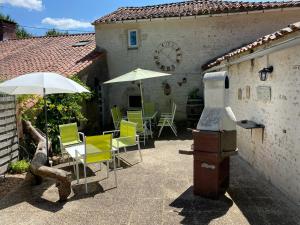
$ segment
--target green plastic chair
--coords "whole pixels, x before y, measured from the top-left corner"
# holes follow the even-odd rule
[[[144,145],[145,147],[146,131],[146,125],[143,120],[143,116],[142,111],[127,111],[127,117],[128,121],[132,122],[137,124],[137,134],[143,136],[144,140]]]
[[[145,102],[144,105],[144,121],[146,118],[146,122],[148,122],[148,126],[149,124],[151,138],[153,138],[152,126],[153,127],[155,127],[157,123],[157,113],[155,105],[153,102]]]
[[[126,148],[128,147],[137,145],[138,147],[139,152],[141,161],[142,161],[142,156],[140,148],[139,137],[136,130],[137,125],[136,123],[128,122],[130,121],[121,120],[120,126],[120,130],[106,131],[102,133],[105,134],[109,133],[116,134],[118,131],[120,134],[121,135],[117,138],[113,138],[112,141],[112,147],[116,149],[118,156],[120,152],[121,147],[122,148],[124,148],[125,152],[127,151]],[[118,158],[118,164],[120,167],[120,161]]]
[[[71,123],[69,124],[59,125],[59,130],[60,134],[59,138],[63,146],[67,146],[81,143],[83,142],[80,139],[80,134],[83,135],[83,133],[79,133],[78,131],[77,124],[75,123]]]
[[[104,135],[90,136],[86,137],[85,142],[85,156],[79,154],[81,153],[77,152],[76,153],[77,159],[81,162],[83,163],[84,167],[85,187],[86,193],[88,193],[87,180],[86,172],[86,168],[88,164],[106,162],[107,168],[107,179],[109,176],[109,162],[113,162],[114,166],[115,184],[117,187],[117,176],[116,172],[115,155],[112,151],[112,134],[106,134]],[[77,175],[77,180],[79,179],[78,176],[78,172]]]
[[[117,115],[120,122],[122,119],[122,113],[119,107],[118,106],[114,107],[116,108]]]
[[[82,132],[78,132],[77,124],[75,123],[69,123],[71,124],[67,124],[59,125],[59,130],[60,134],[58,137],[60,143],[60,147],[62,156],[65,154],[67,154],[69,163],[70,166],[70,155],[66,152],[65,148],[69,146],[74,145],[82,144],[84,143],[80,140],[84,140],[84,135]],[[75,166],[74,159],[71,160],[73,160],[73,164],[74,174],[75,172]],[[81,135],[81,139],[80,138]]]
[[[153,116],[156,111],[155,108],[155,104],[152,102],[146,102],[143,104],[144,108],[144,115],[147,117]]]
[[[120,122],[122,118],[120,118],[120,113],[121,113],[119,108],[118,107],[114,107],[111,109],[111,113],[113,121],[114,126],[117,131],[119,128]]]

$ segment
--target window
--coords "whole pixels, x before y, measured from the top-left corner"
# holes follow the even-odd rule
[[[142,107],[141,100],[141,96],[129,96],[128,99],[128,107],[131,108],[140,108]]]
[[[128,30],[128,48],[138,48],[138,30],[134,29],[136,30]]]
[[[229,79],[227,75],[225,78],[225,89],[229,89]]]
[[[79,41],[72,45],[73,47],[77,47],[84,46],[91,42],[90,40],[83,40]]]

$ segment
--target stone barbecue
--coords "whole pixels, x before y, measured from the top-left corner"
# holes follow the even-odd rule
[[[237,153],[236,142],[236,119],[231,109],[228,105],[229,80],[227,72],[221,71],[223,72],[206,73],[203,78],[204,86],[204,90],[205,106],[197,126],[197,130],[193,130],[194,145],[193,143],[194,167],[194,194],[206,197],[216,198],[221,194],[225,193],[229,185],[230,156]]]

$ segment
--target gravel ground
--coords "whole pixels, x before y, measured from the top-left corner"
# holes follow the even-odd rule
[[[25,173],[23,174],[6,174],[4,179],[1,176],[0,181],[0,200],[6,195],[10,192],[14,190],[20,186],[24,180],[26,175]]]
[[[88,170],[88,180],[89,194],[85,194],[84,190],[82,166],[80,168],[80,183],[72,182],[73,192],[68,201],[63,203],[58,201],[58,192],[54,181],[46,180],[39,186],[21,186],[16,190],[8,194],[0,200],[0,224],[7,225],[11,224],[26,225],[48,225],[83,224],[116,225],[120,224],[129,225],[228,225],[300,225],[300,207],[295,204],[260,175],[246,162],[239,156],[231,157],[231,175],[230,186],[226,194],[221,196],[219,200],[212,200],[193,195],[193,156],[178,154],[178,150],[189,150],[192,143],[191,137],[181,136],[177,138],[166,138],[165,134],[159,139],[149,143],[142,151],[144,161],[140,163],[137,151],[129,151],[123,156],[132,166],[117,169],[118,181],[118,187],[115,189],[113,173],[106,179],[106,165],[89,165]],[[72,165],[58,165],[72,172]]]

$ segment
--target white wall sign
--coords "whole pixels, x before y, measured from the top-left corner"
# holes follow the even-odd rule
[[[256,88],[257,94],[257,100],[266,102],[267,101],[271,101],[271,87],[269,86],[259,86]]]

